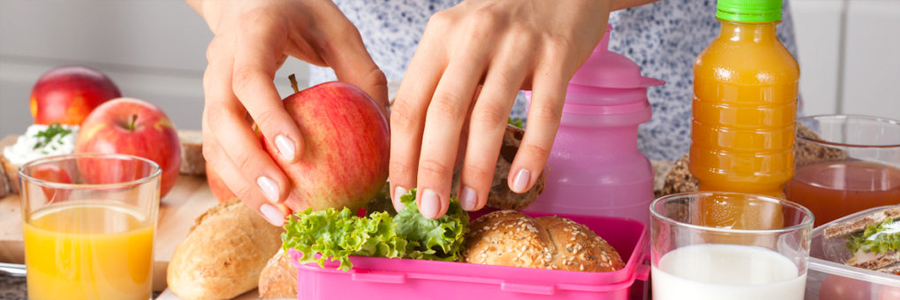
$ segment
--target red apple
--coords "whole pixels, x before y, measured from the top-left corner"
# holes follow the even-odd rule
[[[284,99],[284,107],[297,125],[303,138],[303,152],[299,154],[299,161],[290,163],[282,159],[274,143],[274,137],[265,137],[265,148],[293,183],[291,194],[310,204],[314,210],[345,207],[356,208],[364,205],[379,193],[388,176],[389,142],[389,132],[386,119],[378,105],[363,91],[350,84],[338,82],[326,82],[296,93]]]
[[[119,89],[109,78],[99,71],[81,66],[65,66],[49,70],[40,77],[34,86],[31,94],[30,103],[31,112],[35,124],[48,125],[54,123],[58,123],[70,125],[78,125],[98,106],[108,100],[121,97]]]
[[[133,98],[119,98],[105,103],[96,108],[83,122],[75,146],[75,153],[108,153],[127,154],[145,158],[153,161],[159,165],[162,171],[160,197],[165,196],[173,187],[178,177],[181,160],[181,150],[175,127],[164,112],[150,103]],[[121,169],[114,166],[106,166],[95,170],[81,170],[88,175],[101,183],[120,182],[126,179],[122,176],[133,176],[134,172],[123,173],[115,171]]]
[[[227,186],[222,179],[212,167],[210,163],[207,162],[205,167],[207,180],[209,186],[212,193],[219,202],[226,202],[237,197]]]

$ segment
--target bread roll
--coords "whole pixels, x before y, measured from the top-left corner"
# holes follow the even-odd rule
[[[185,300],[218,299],[230,299],[251,290],[257,286],[260,274],[268,259],[281,248],[280,234],[283,230],[270,224],[255,212],[236,199],[214,207],[199,217],[186,238],[176,248],[167,270],[167,280],[169,288],[174,294]]]
[[[0,194],[4,194],[0,197],[4,197],[10,193],[15,194],[19,194],[19,190],[18,167],[20,166],[14,164],[5,158],[0,151],[0,175],[4,175],[0,179],[0,189]]]
[[[469,232],[466,237],[466,248],[463,261],[471,263],[573,271],[604,272],[619,270],[625,266],[617,251],[587,227],[568,219],[554,216],[534,218],[512,210],[503,210],[484,215],[471,223]]]
[[[491,186],[486,204],[487,207],[502,209],[521,209],[526,207],[532,203],[542,192],[545,186],[547,175],[549,170],[545,169],[540,175],[532,188],[526,192],[521,194],[513,192],[510,188],[508,182],[508,176],[513,160],[517,153],[525,131],[512,125],[507,125],[503,138],[501,147]],[[457,190],[459,185],[459,174],[462,169],[456,168],[453,178],[452,190]]]
[[[291,258],[282,251],[280,251],[268,261],[259,278],[259,295],[261,299],[270,299],[293,298],[297,298],[297,268],[290,262]]]

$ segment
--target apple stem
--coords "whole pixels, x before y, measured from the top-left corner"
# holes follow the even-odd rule
[[[127,124],[127,128],[132,131],[134,131],[137,118],[138,118],[137,114],[133,114],[131,119],[129,123]]]
[[[290,74],[288,77],[289,80],[291,84],[291,86],[295,93],[298,92],[299,92],[299,87],[296,79],[295,74]]]

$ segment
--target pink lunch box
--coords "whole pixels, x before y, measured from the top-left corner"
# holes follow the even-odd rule
[[[314,263],[302,265],[297,265],[298,300],[325,299],[486,299],[494,300],[517,299],[563,299],[626,300],[629,296],[629,291],[636,280],[647,281],[649,270],[648,260],[644,253],[647,240],[647,227],[636,220],[620,218],[555,214],[583,224],[587,226],[603,238],[619,252],[626,264],[624,268],[615,272],[595,273],[470,264],[466,263],[352,256],[353,269],[346,272],[337,270],[338,262],[326,262],[324,269]],[[554,214],[524,212],[533,217],[545,216]],[[290,250],[290,255],[296,258],[302,253]]]

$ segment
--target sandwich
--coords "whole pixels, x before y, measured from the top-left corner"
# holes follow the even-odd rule
[[[863,217],[825,228],[824,234],[826,239],[846,239],[845,246],[852,256],[844,262],[846,265],[880,272],[900,275],[900,205],[887,209],[881,210]]]

